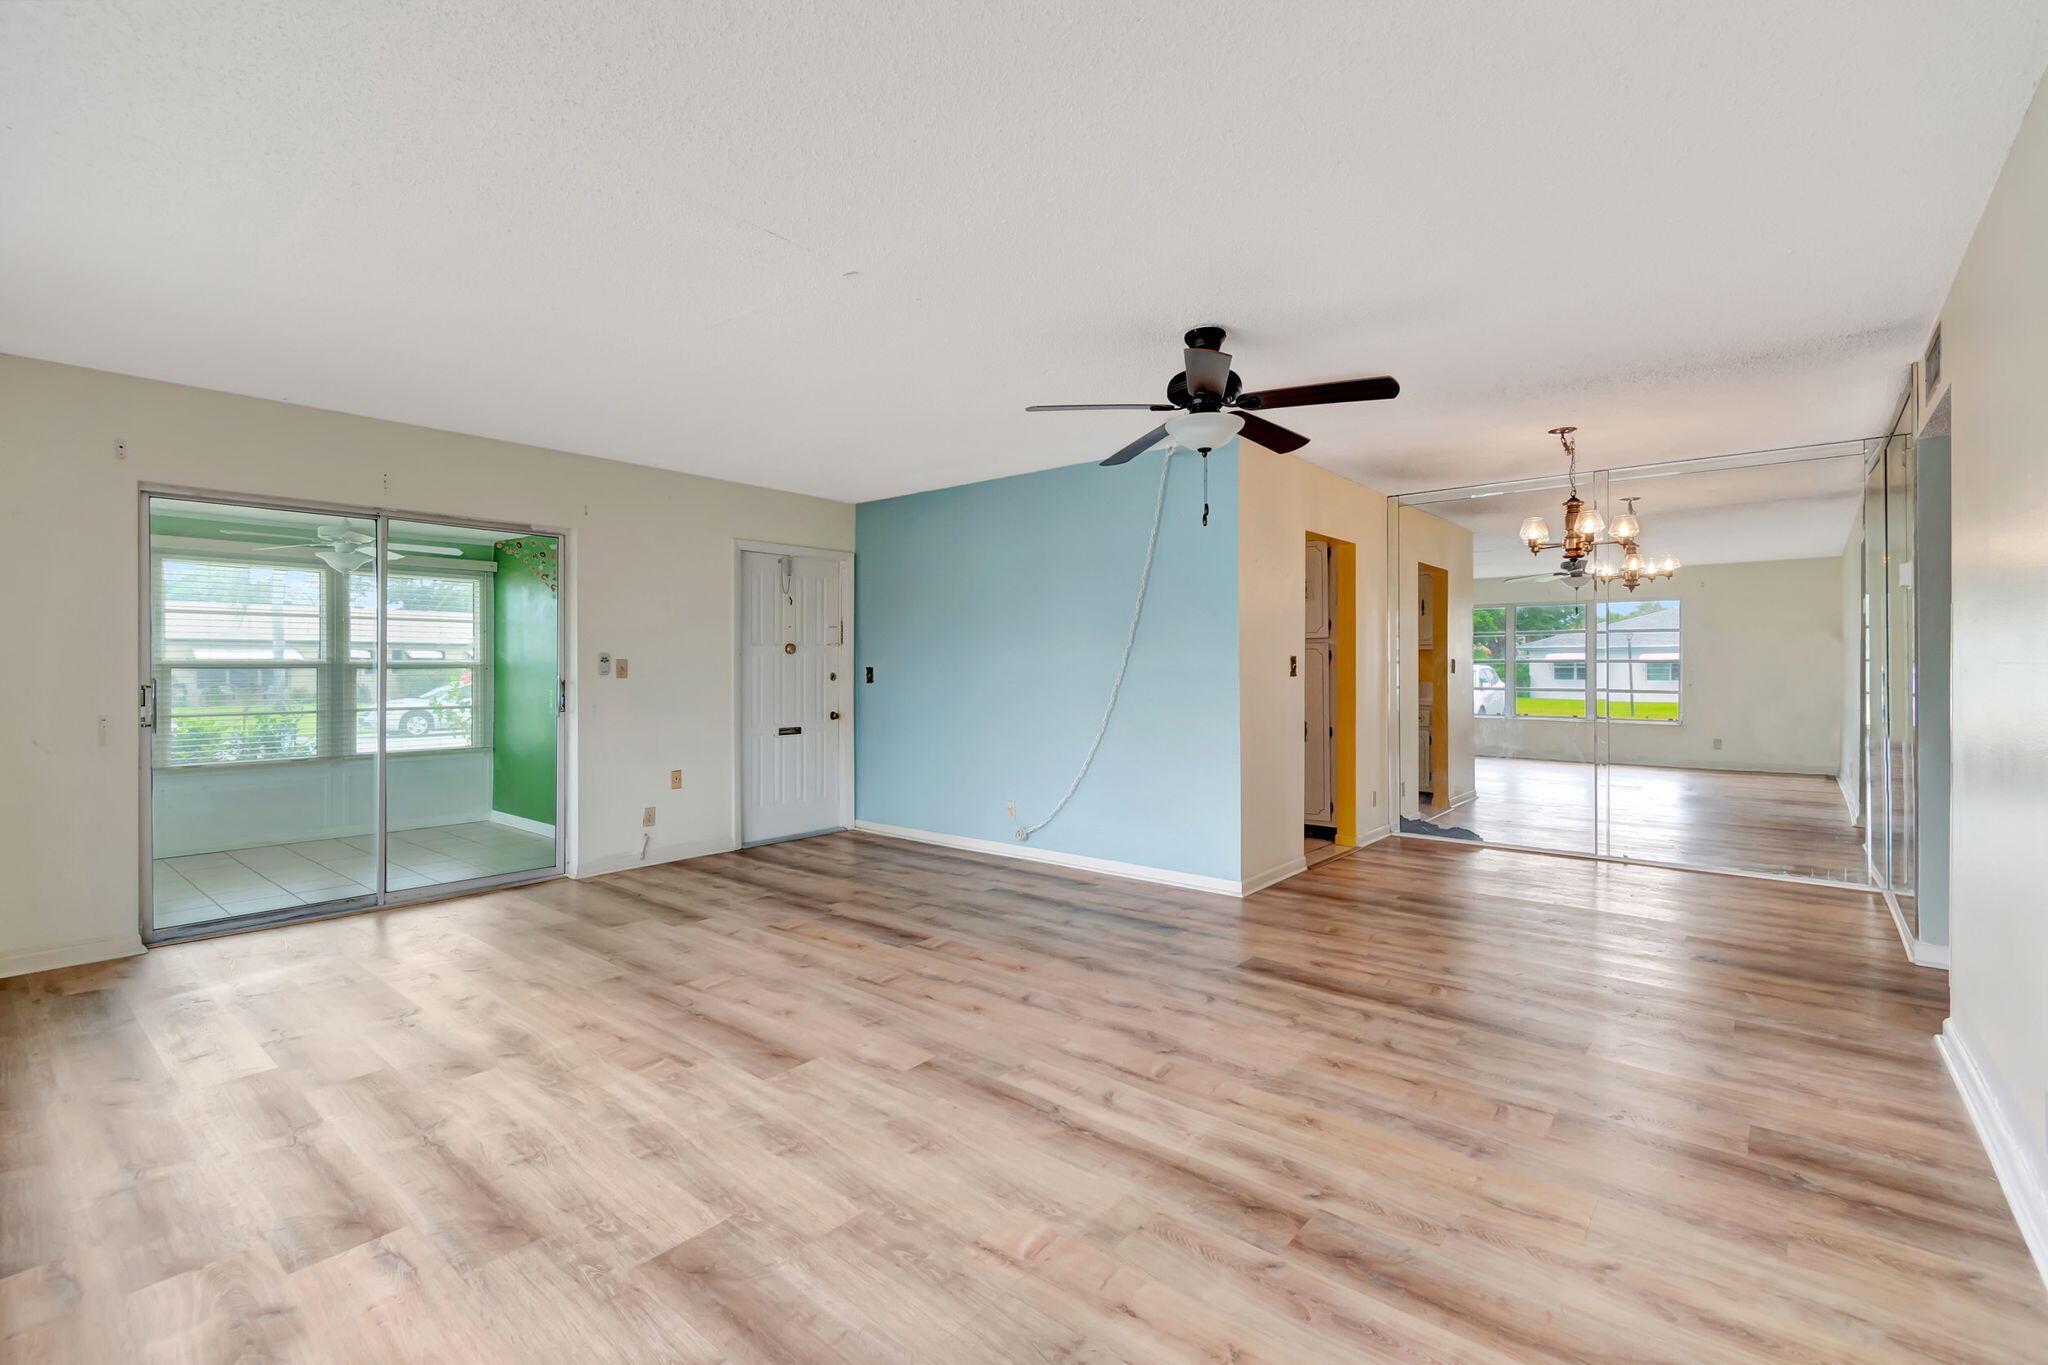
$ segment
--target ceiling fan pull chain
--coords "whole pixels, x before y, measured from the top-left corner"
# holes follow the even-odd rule
[[[1203,503],[1201,521],[1202,526],[1206,527],[1209,523],[1210,510],[1208,484],[1208,468],[1207,463],[1208,451],[1203,449],[1200,453],[1202,460],[1202,499]]]
[[[1105,738],[1128,668],[1143,612],[1163,514],[1164,499],[1172,458],[1184,452],[1179,448],[1169,448],[1164,454],[1152,521],[1132,615],[1123,650],[1102,719],[1078,770],[1065,792],[1047,816],[1035,824],[1016,829],[1017,841],[1025,841],[1054,820],[1070,801],[1090,769]]]

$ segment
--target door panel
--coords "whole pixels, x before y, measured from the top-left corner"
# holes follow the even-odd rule
[[[555,538],[447,523],[396,520],[389,522],[382,591],[384,645],[383,696],[366,696],[357,742],[385,752],[385,877],[388,891],[405,894],[557,866],[559,555]]]
[[[1332,732],[1334,721],[1331,705],[1330,678],[1332,659],[1331,647],[1327,643],[1309,642],[1305,647],[1304,662],[1305,820],[1309,823],[1334,824],[1334,757]]]
[[[843,827],[841,800],[841,728],[846,719],[834,718],[844,655],[840,565],[836,559],[746,551],[741,562],[742,842],[758,843]]]

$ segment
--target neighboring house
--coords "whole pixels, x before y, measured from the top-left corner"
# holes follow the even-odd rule
[[[1596,626],[1593,638],[1598,689],[1607,696],[1632,696],[1636,700],[1678,700],[1682,686],[1680,654],[1680,609],[1677,605]],[[1587,631],[1577,630],[1520,640],[1516,661],[1527,666],[1527,696],[1537,699],[1578,699],[1586,696],[1589,636]]]

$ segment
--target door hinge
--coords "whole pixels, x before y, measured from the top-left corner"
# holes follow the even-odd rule
[[[557,688],[557,715],[567,714],[567,686],[566,679],[558,677]]]
[[[139,710],[138,718],[140,727],[152,730],[156,728],[157,718],[156,683],[153,679],[140,685],[138,705]]]

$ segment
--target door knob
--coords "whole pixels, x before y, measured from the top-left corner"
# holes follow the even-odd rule
[[[786,642],[784,648],[786,654],[795,654],[797,646],[794,642]]]
[[[840,713],[835,710],[829,713],[831,719],[836,720],[840,719]]]

